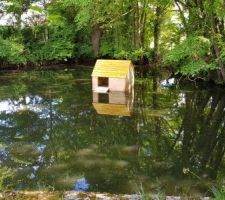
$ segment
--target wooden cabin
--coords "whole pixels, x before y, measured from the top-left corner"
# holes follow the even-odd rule
[[[93,92],[93,106],[98,114],[103,115],[123,116],[131,116],[133,111],[133,106],[134,96],[133,89],[130,93],[120,92],[100,93],[97,93]]]
[[[134,67],[131,61],[127,60],[97,60],[96,64],[92,73],[92,89],[94,92],[101,93],[106,93],[110,91],[130,92],[133,87],[134,83]]]

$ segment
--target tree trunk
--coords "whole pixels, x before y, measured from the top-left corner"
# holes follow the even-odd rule
[[[135,5],[136,9],[136,20],[135,18],[136,22],[136,49],[139,49],[140,47],[140,13],[138,1],[136,3],[136,7]]]
[[[137,11],[137,7],[135,3],[134,7],[135,7],[134,11],[133,22],[133,48],[136,49],[137,49],[138,39],[137,40],[138,36],[137,23],[137,21],[138,16],[136,15],[138,15]]]
[[[45,27],[45,31],[44,36],[45,42],[47,42],[49,37],[48,34],[49,36],[48,29],[48,24],[46,22]]]
[[[132,45],[134,49],[136,46],[136,28],[135,19],[135,15],[136,15],[134,11],[134,13],[132,23]]]
[[[188,35],[189,32],[187,24],[187,21],[185,17],[185,12],[183,7],[181,6],[179,1],[177,0],[175,0],[175,3],[179,11],[182,23],[184,27],[186,34]]]
[[[220,72],[222,76],[223,82],[225,82],[225,67],[223,62],[220,57],[221,52],[220,51],[220,47],[218,46],[218,42],[216,36],[216,27],[217,25],[215,23],[215,19],[213,14],[212,12],[209,16],[210,20],[212,37],[211,37],[213,49],[214,49],[216,57],[218,61]]]
[[[145,46],[145,38],[146,26],[147,18],[146,9],[148,1],[146,0],[145,0],[143,4],[143,6],[141,16],[140,23],[141,25],[140,30],[141,28],[140,33],[140,42],[141,48],[144,48]]]
[[[162,7],[158,6],[156,8],[155,18],[154,25],[154,47],[153,60],[156,65],[159,61],[159,56],[160,52],[159,48],[160,38],[160,29],[161,21],[160,23],[161,12],[161,8]]]
[[[141,42],[141,48],[145,48],[145,37],[146,27],[146,23],[147,17],[145,12],[142,24],[141,37],[140,35],[141,40],[140,38]]]
[[[47,5],[46,0],[43,0],[44,12],[45,17],[44,30],[44,40],[46,44],[49,38],[48,23],[48,16]]]
[[[94,52],[94,56],[97,57],[98,57],[99,53],[100,45],[100,41],[102,33],[101,28],[99,24],[97,24],[93,27],[92,38],[92,47]]]
[[[16,28],[20,31],[21,31],[22,19],[22,14],[21,13],[17,15],[16,14],[16,19],[15,28]]]

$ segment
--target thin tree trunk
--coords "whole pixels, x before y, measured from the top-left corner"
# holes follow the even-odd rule
[[[141,26],[140,29],[141,27],[140,34],[140,42],[141,48],[144,48],[145,42],[145,34],[146,24],[147,18],[146,9],[148,1],[146,0],[145,0],[143,4],[143,7],[140,21]]]
[[[45,37],[45,42],[47,42],[49,38],[48,25],[46,23],[45,28],[45,35],[44,33]]]
[[[134,14],[133,29],[133,35],[134,33],[133,38],[134,48],[136,49],[138,45],[138,18],[137,5],[135,4]]]
[[[185,31],[188,36],[188,31],[189,33],[188,29],[187,22],[185,17],[184,10],[183,11],[180,5],[178,0],[175,0],[175,3],[178,8],[180,14],[181,20],[185,30]]]
[[[93,28],[92,37],[92,47],[94,52],[94,56],[97,57],[98,57],[99,53],[100,45],[100,41],[102,33],[101,32],[100,24],[96,24]]]
[[[225,67],[223,62],[220,57],[221,52],[220,51],[220,47],[219,49],[218,43],[216,37],[216,30],[215,32],[216,26],[213,14],[212,14],[209,16],[210,20],[211,28],[212,38],[212,42],[213,48],[215,52],[216,58],[217,58],[220,70],[223,80],[224,83],[225,81]]]
[[[138,1],[136,3],[136,14],[137,12],[136,19],[136,47],[137,49],[140,48],[140,13]]]
[[[19,14],[14,17],[16,17],[16,21],[15,25],[18,30],[20,31],[21,29],[22,21],[21,16],[22,18],[22,14]]]
[[[135,17],[136,13],[134,12],[133,18],[132,22],[133,20],[132,26],[133,24],[132,33],[132,43],[134,49],[136,46],[136,29],[135,31],[136,27],[135,22]]]
[[[48,16],[47,5],[46,0],[43,0],[44,12],[45,17],[44,30],[44,40],[46,44],[49,38],[48,23]]]
[[[160,39],[160,27],[161,23],[160,25],[161,21],[160,23],[161,12],[161,8],[162,7],[158,6],[156,8],[155,18],[154,25],[154,51],[153,60],[155,64],[156,62],[156,65],[159,61],[159,57],[160,51],[159,47]]]

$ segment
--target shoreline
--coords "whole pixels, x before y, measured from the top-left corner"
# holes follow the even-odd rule
[[[37,70],[35,71],[44,70],[44,71],[51,70],[61,70],[68,69],[85,68],[93,68],[93,65],[76,64],[70,64],[66,63],[68,64],[57,64],[53,65],[35,66],[16,67],[15,66],[7,67],[0,67],[0,72],[17,72],[28,71],[32,71]]]
[[[92,62],[69,63],[64,63],[52,64],[50,63],[46,65],[34,65],[16,66],[12,65],[3,67],[4,66],[0,66],[0,74],[3,73],[14,73],[21,72],[38,71],[42,71],[55,70],[53,71],[61,70],[82,69],[93,69],[94,67],[94,62],[90,61]],[[166,68],[157,70],[153,68],[148,71],[151,73],[144,74],[143,71],[146,67],[145,65],[135,65],[135,72],[137,72],[137,77],[142,78],[147,78],[150,76],[160,76],[163,74],[164,78],[163,79],[167,80],[171,78],[174,78],[178,80],[178,84],[181,83],[188,83],[197,85],[200,84],[205,84],[209,86],[210,87],[215,87],[224,88],[225,84],[225,83],[221,83],[211,80],[201,80],[201,79],[193,81],[194,80],[189,80],[188,77],[184,77],[177,75],[173,74],[170,70]],[[164,72],[166,72],[166,77]]]
[[[153,195],[149,195],[143,194],[145,195],[133,194],[114,194],[106,193],[84,192],[77,192],[73,191],[61,192],[43,192],[36,191],[32,192],[12,192],[0,193],[0,200],[14,200],[12,199],[21,200],[83,200],[81,199],[90,200],[142,200],[190,200],[209,200],[212,198],[208,197],[197,197],[189,196],[185,197],[179,196],[171,196]]]

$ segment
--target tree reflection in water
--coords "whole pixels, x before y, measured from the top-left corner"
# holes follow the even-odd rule
[[[211,90],[181,87],[181,89],[177,89],[173,86],[160,87],[160,78],[144,79],[136,80],[133,113],[130,117],[120,116],[98,115],[92,104],[92,98],[90,74],[89,70],[72,71],[62,72],[35,72],[1,75],[0,100],[0,189],[37,190],[45,189],[52,190],[67,190],[76,189],[76,183],[84,183],[85,190],[118,193],[135,193],[142,186],[146,192],[155,192],[160,190],[169,195],[197,193],[205,193],[214,183],[224,179],[225,117],[225,95],[223,90],[216,88]],[[192,173],[184,174],[182,169],[189,169]]]

